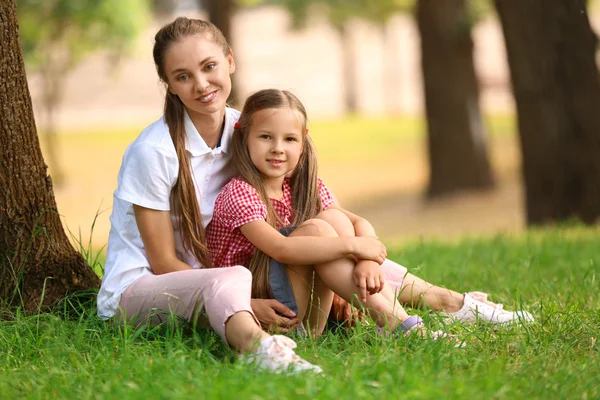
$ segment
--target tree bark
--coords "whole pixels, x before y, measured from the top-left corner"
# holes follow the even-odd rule
[[[428,150],[430,173],[427,194],[430,198],[465,190],[479,190],[493,187],[494,180],[488,157],[486,133],[480,111],[478,93],[479,89],[473,61],[473,44],[470,24],[464,0],[419,0],[417,4],[417,20],[421,38],[422,65],[428,134]]]
[[[586,0],[530,0],[526,1],[496,0],[496,7],[502,23],[517,110],[521,145],[527,221],[529,225],[542,224],[576,217],[587,224],[596,222],[600,214],[600,86],[598,70],[595,61],[597,39],[590,26],[586,10]]]
[[[15,0],[0,2],[0,194],[0,304],[2,311],[19,306],[25,311],[33,311],[54,303],[73,292],[98,287],[99,279],[82,257],[71,245],[61,224],[54,197],[51,178],[47,174],[47,169],[42,156],[37,135],[22,55],[19,45]]]
[[[231,21],[235,7],[234,0],[205,0],[200,2],[200,3],[204,5],[208,13],[209,21],[219,28],[233,49],[233,43],[231,25]],[[241,105],[241,99],[238,98],[238,92],[235,74],[232,77],[232,86],[231,93],[229,98],[231,103],[235,105]]]

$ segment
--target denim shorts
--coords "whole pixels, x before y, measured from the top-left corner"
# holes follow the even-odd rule
[[[281,263],[275,259],[271,258],[269,269],[269,278],[270,288],[274,299],[285,305],[297,314],[298,312],[298,307],[293,292],[288,276],[285,264]],[[285,237],[289,236],[296,228],[295,226],[289,226],[278,229]]]

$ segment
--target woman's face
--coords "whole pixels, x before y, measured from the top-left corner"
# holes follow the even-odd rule
[[[167,79],[168,90],[179,97],[191,115],[207,115],[223,111],[231,91],[231,80],[230,76],[235,70],[235,65],[232,53],[225,55],[222,48],[205,35],[195,35],[185,37],[176,42],[167,50],[164,60],[164,68]]]

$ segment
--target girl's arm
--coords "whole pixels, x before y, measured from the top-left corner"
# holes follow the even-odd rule
[[[176,271],[193,269],[188,265],[177,258],[175,248],[175,241],[174,232],[169,211],[160,211],[134,205],[134,212],[137,224],[152,271],[158,275]]]
[[[240,226],[241,232],[253,245],[274,259],[285,264],[309,265],[329,262],[347,256],[355,256],[361,259],[373,260],[380,264],[385,260],[386,254],[385,246],[375,237],[322,237],[296,236],[286,237],[263,220],[256,220]]]
[[[379,292],[383,289],[385,283],[385,279],[381,270],[378,265],[369,260],[362,259],[359,256],[353,274],[354,281],[360,289],[360,297],[362,301],[366,301],[367,293],[372,295]],[[370,222],[365,219],[342,208],[336,202],[329,208],[334,208],[345,214],[353,225],[356,237],[367,236],[375,236],[376,234],[374,229]]]

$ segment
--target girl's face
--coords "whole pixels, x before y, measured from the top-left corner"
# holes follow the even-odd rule
[[[303,149],[303,121],[298,112],[289,108],[263,109],[254,113],[248,135],[248,149],[252,162],[260,172],[265,180],[283,180],[297,165]]]
[[[231,82],[230,75],[235,71],[235,66],[232,53],[225,55],[222,48],[205,36],[194,35],[185,37],[172,45],[167,51],[164,59],[168,90],[179,97],[191,115],[207,115],[220,112],[224,109],[231,90]]]

